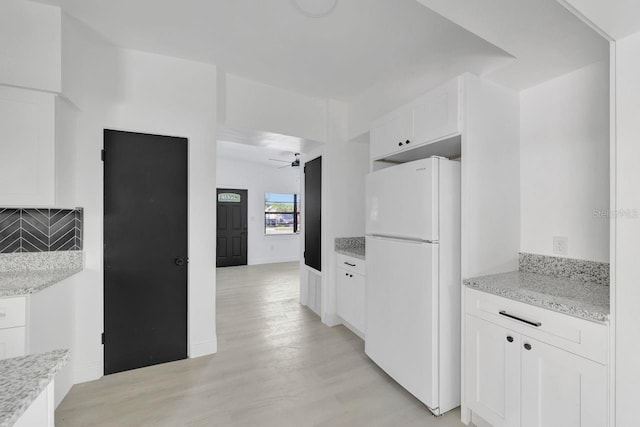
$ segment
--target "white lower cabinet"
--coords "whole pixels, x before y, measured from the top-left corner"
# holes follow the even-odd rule
[[[523,336],[523,345],[531,350],[522,350],[521,427],[599,427],[606,426],[608,417],[607,408],[607,367],[568,352],[535,340]]]
[[[0,298],[0,359],[22,356],[26,355],[26,301],[25,297],[11,297],[9,298]]]
[[[336,272],[337,278],[336,282],[337,288],[337,313],[357,334],[363,336],[365,333],[365,296],[365,286],[364,261],[343,255],[338,255]]]
[[[605,427],[608,423],[608,366],[547,342],[558,338],[543,332],[537,327],[503,317],[495,321],[469,314],[469,307],[493,307],[497,310],[507,308],[512,313],[523,313],[521,306],[509,307],[506,299],[495,297],[495,301],[485,296],[475,299],[467,293],[467,313],[465,317],[464,385],[465,405],[475,415],[495,427]],[[569,322],[555,325],[547,321],[541,322],[547,329],[566,328],[568,323],[585,322],[583,334],[575,334],[576,341],[588,341],[589,329],[595,326],[606,326],[566,316]],[[533,307],[529,306],[526,320],[536,320],[542,318],[548,310],[540,309],[540,317],[536,316]],[[606,348],[607,343],[604,339],[601,344]]]
[[[495,427],[518,426],[520,417],[520,335],[486,321],[466,315],[466,386],[467,403],[470,408],[484,419]]]

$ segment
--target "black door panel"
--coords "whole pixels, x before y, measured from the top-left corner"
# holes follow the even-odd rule
[[[235,266],[247,264],[247,240],[248,236],[247,231],[247,190],[227,189],[217,189],[218,200],[217,205],[217,258],[216,263],[217,267]]]
[[[321,192],[322,188],[321,184],[322,176],[322,158],[319,157],[309,162],[305,163],[304,175],[305,179],[304,183],[305,187],[305,220],[305,225],[304,229],[305,235],[305,264],[321,272]]]
[[[104,367],[106,374],[187,358],[187,264],[176,260],[187,260],[187,139],[105,130],[104,135],[105,160],[104,167]]]

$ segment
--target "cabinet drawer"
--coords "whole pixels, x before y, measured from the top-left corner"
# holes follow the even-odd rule
[[[358,274],[364,275],[366,270],[365,265],[366,265],[365,260],[363,260],[345,255],[340,254],[336,254],[337,267],[343,268],[348,271]]]
[[[14,298],[0,298],[0,329],[17,327],[25,325],[25,297],[18,297]]]
[[[19,327],[0,330],[0,360],[15,357],[24,356],[25,352],[26,332],[25,327]]]
[[[467,313],[489,321],[557,347],[600,363],[607,364],[608,360],[608,325],[592,322],[542,308],[475,290],[465,288],[465,308]],[[508,317],[504,314],[517,317],[523,320]],[[523,319],[534,324],[525,323]]]

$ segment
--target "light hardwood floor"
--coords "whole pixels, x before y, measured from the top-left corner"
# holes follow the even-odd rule
[[[444,427],[461,426],[458,409],[438,418],[432,416],[422,404],[391,379],[364,355],[364,342],[342,326],[329,328],[322,324],[316,315],[298,303],[298,263],[284,263],[258,266],[221,268],[217,273],[217,320],[218,354],[170,363],[107,376],[99,380],[75,386],[56,411],[56,426],[428,426]]]

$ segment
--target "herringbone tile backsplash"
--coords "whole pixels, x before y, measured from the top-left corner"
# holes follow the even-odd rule
[[[82,235],[83,213],[82,209],[32,209],[0,208],[0,253],[29,252],[38,252],[82,250]]]

